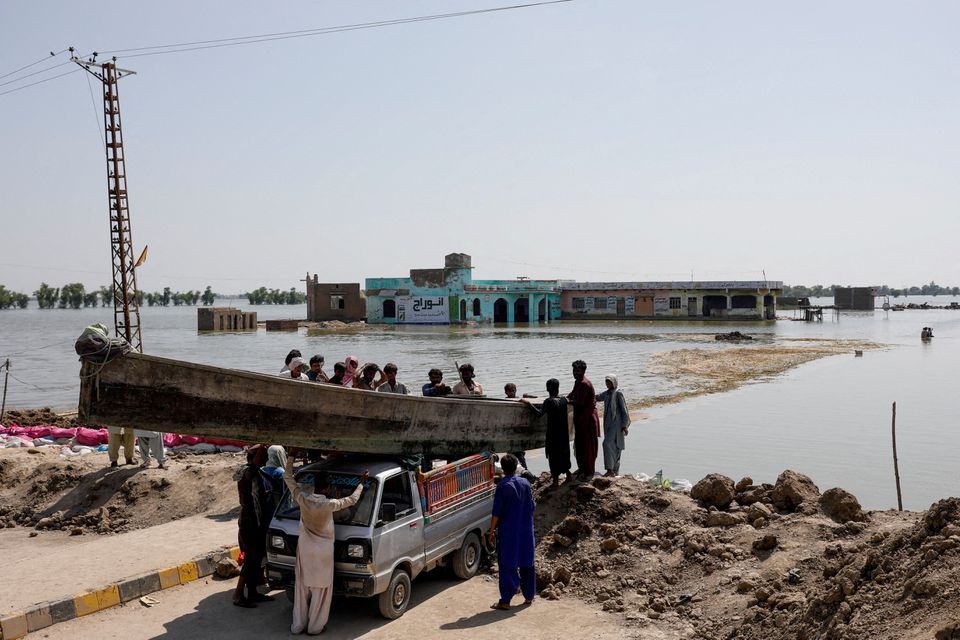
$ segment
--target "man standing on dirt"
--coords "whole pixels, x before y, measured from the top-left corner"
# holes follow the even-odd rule
[[[108,427],[108,457],[112,467],[118,467],[119,451],[122,442],[126,464],[130,465],[134,464],[134,448],[135,438],[134,429],[129,427]]]
[[[238,540],[240,548],[244,555],[244,561],[233,597],[233,605],[248,608],[256,607],[256,602],[266,602],[274,600],[271,596],[260,594],[255,587],[266,582],[264,575],[263,564],[266,558],[266,535],[272,512],[263,477],[260,470],[266,459],[266,447],[256,445],[249,448],[247,452],[247,464],[240,468],[236,476],[240,507]]]
[[[284,481],[290,492],[292,498],[300,507],[300,525],[296,556],[294,605],[291,633],[299,634],[305,631],[311,635],[322,633],[328,620],[332,597],[335,529],[333,519],[333,513],[353,506],[358,502],[368,478],[368,471],[363,471],[356,488],[350,496],[340,499],[328,499],[323,492],[329,490],[329,476],[323,471],[314,474],[314,493],[310,495],[304,493],[294,478],[292,459],[288,456],[285,466]]]
[[[566,397],[573,407],[574,439],[574,452],[579,469],[574,473],[580,481],[592,479],[595,474],[595,466],[598,453],[598,439],[600,435],[599,417],[596,407],[596,397],[593,385],[585,376],[587,366],[584,360],[577,360],[572,363],[572,373],[575,381],[573,389]]]
[[[536,504],[533,498],[531,486],[527,480],[516,476],[518,461],[512,454],[506,454],[499,460],[505,476],[496,486],[490,526],[488,533],[490,544],[494,544],[499,526],[498,566],[500,599],[490,607],[505,610],[510,608],[510,601],[519,589],[523,593],[525,605],[531,604],[535,596],[536,586],[536,575],[534,569],[534,550],[535,546],[533,514]]]

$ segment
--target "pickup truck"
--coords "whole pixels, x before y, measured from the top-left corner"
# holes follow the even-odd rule
[[[294,479],[311,492],[314,474],[322,469],[329,474],[332,498],[342,497],[353,492],[364,469],[370,474],[360,499],[353,507],[335,513],[334,594],[367,598],[378,596],[380,614],[389,619],[399,618],[410,603],[411,583],[421,572],[440,566],[449,566],[459,579],[468,579],[477,573],[484,552],[483,533],[489,522],[494,492],[494,458],[490,453],[468,457],[423,474],[396,461],[357,456],[337,457],[302,467],[295,472]],[[295,562],[299,528],[299,507],[285,491],[269,528],[267,540],[267,579],[271,587],[292,593],[295,580]]]

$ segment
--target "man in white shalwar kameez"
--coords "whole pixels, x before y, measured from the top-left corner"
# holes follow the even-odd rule
[[[301,519],[296,559],[295,592],[291,630],[292,634],[301,634],[305,629],[308,634],[318,634],[323,631],[329,617],[334,571],[334,544],[335,536],[333,513],[354,506],[358,501],[368,476],[367,471],[363,473],[356,489],[350,496],[340,499],[330,499],[322,494],[328,487],[320,485],[325,474],[317,474],[314,495],[305,494],[294,480],[291,457],[285,463],[284,481],[294,500],[300,507]]]

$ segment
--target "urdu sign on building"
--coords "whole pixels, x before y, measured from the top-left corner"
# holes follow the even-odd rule
[[[397,298],[397,322],[403,324],[450,324],[448,301],[446,296],[421,296],[419,297],[407,297]]]

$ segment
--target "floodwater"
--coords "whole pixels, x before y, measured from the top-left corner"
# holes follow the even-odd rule
[[[960,494],[958,402],[954,398],[960,344],[960,311],[938,310],[826,314],[823,324],[780,320],[774,323],[634,322],[561,322],[550,325],[479,327],[377,327],[337,332],[264,332],[198,334],[195,307],[146,308],[142,310],[144,352],[225,367],[271,373],[279,371],[288,350],[298,347],[305,356],[324,354],[327,372],[348,354],[382,365],[391,360],[400,366],[399,379],[413,390],[425,382],[427,369],[441,367],[447,380],[455,379],[455,363],[472,362],[488,395],[500,395],[505,382],[516,382],[520,392],[541,394],[546,378],[557,377],[564,391],[571,386],[570,363],[577,358],[588,361],[588,375],[601,391],[605,373],[616,373],[631,405],[640,406],[645,399],[704,389],[695,381],[653,365],[680,349],[720,350],[743,347],[712,341],[713,333],[737,330],[755,336],[757,346],[794,349],[808,340],[866,342],[884,346],[857,357],[843,346],[840,353],[748,381],[730,390],[643,409],[645,419],[634,421],[620,470],[626,473],[653,473],[662,468],[665,477],[695,480],[714,470],[736,479],[748,474],[757,482],[773,482],[780,471],[789,467],[810,475],[822,490],[839,485],[853,492],[868,509],[896,507],[891,448],[891,403],[896,401],[898,450],[905,509],[919,509],[942,497]],[[7,407],[76,408],[79,366],[72,345],[84,326],[97,321],[112,327],[112,309],[51,310],[0,310],[0,359],[11,358]],[[257,307],[259,319],[304,317],[305,306]],[[918,339],[922,326],[933,326],[936,338],[927,344]],[[546,467],[543,457],[533,455],[530,464],[535,471]],[[933,304],[948,304],[953,298],[927,298]],[[240,301],[220,302],[241,308],[253,308]],[[793,312],[781,309],[781,318],[790,318]]]

